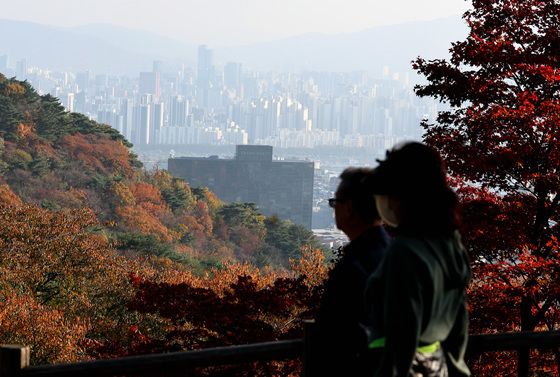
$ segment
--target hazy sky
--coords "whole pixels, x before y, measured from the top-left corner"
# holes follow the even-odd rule
[[[275,39],[311,32],[334,33],[357,31],[377,25],[392,24],[415,20],[425,20],[461,14],[467,9],[470,3],[464,0],[0,0],[0,18],[29,21],[60,26],[72,26],[90,23],[109,23],[125,27],[148,30],[189,42],[222,45],[250,43]]]

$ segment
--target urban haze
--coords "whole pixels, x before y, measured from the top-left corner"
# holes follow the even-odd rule
[[[146,168],[168,168],[168,161],[175,161],[171,172],[220,192],[228,192],[214,183],[221,179],[204,174],[205,178],[185,175],[184,161],[211,158],[210,166],[223,161],[238,170],[244,170],[235,149],[239,145],[264,145],[272,147],[272,161],[283,163],[299,177],[297,187],[305,187],[295,206],[306,212],[291,215],[280,199],[269,205],[271,194],[230,193],[224,200],[255,201],[267,215],[277,214],[313,229],[333,228],[332,212],[326,202],[336,188],[338,173],[348,165],[373,165],[386,149],[403,140],[419,140],[422,134],[421,119],[433,119],[445,104],[417,98],[412,87],[421,80],[410,68],[414,57],[445,58],[451,41],[463,38],[467,30],[459,16],[468,4],[462,1],[441,2],[420,8],[412,3],[395,2],[399,9],[386,5],[376,9],[365,2],[327,2],[319,9],[310,2],[301,2],[299,12],[264,7],[256,2],[173,2],[164,0],[153,14],[147,11],[144,2],[120,2],[94,6],[89,13],[86,1],[79,9],[68,1],[49,2],[49,12],[41,12],[47,2],[20,2],[7,4],[0,25],[0,73],[30,82],[41,94],[50,94],[58,98],[67,111],[79,112],[98,122],[111,125],[130,141]],[[174,5],[184,13],[183,25],[173,9]],[[309,163],[314,168],[310,176],[306,171]]]

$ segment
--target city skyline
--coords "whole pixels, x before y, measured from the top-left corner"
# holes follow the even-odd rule
[[[386,66],[381,78],[370,77],[366,72],[337,73],[333,72],[307,72],[299,74],[276,72],[259,72],[246,69],[241,62],[230,62],[223,66],[216,66],[213,57],[214,50],[201,44],[196,68],[185,68],[175,73],[163,71],[163,61],[154,61],[150,72],[138,72],[136,78],[87,72],[62,72],[28,66],[25,59],[15,61],[15,71],[6,67],[7,55],[0,55],[0,72],[27,80],[42,94],[50,94],[58,98],[67,110],[79,112],[99,122],[109,124],[120,132],[136,146],[197,144],[226,145],[254,143],[293,148],[311,148],[318,146],[368,147],[381,151],[401,139],[416,139],[420,137],[420,120],[425,117],[433,118],[437,110],[436,102],[425,102],[415,97],[407,72],[397,72]]]
[[[94,120],[111,126],[132,143],[142,162],[148,167],[158,166],[177,150],[207,157],[216,153],[223,156],[228,146],[256,144],[273,146],[279,153],[277,157],[281,160],[287,151],[306,150],[298,157],[318,161],[324,167],[316,169],[312,223],[320,227],[332,226],[332,212],[324,200],[332,195],[332,185],[342,166],[371,163],[393,145],[404,140],[418,140],[421,136],[420,120],[424,118],[434,119],[441,105],[435,101],[416,98],[407,72],[398,72],[386,66],[380,78],[371,77],[367,72],[263,72],[247,69],[241,61],[217,65],[214,59],[214,49],[202,44],[198,49],[197,64],[177,71],[164,71],[164,61],[153,61],[151,70],[137,72],[134,77],[102,74],[86,71],[70,72],[32,66],[24,59],[14,61],[11,69],[7,67],[8,55],[0,55],[0,72],[29,82],[42,94],[49,94],[58,98],[67,111],[79,112]],[[188,146],[206,146],[198,153]]]
[[[22,37],[20,50],[5,42],[0,53],[0,71],[27,80],[42,94],[50,94],[58,98],[67,111],[79,112],[96,121],[110,125],[134,145],[134,149],[146,167],[167,167],[166,158],[193,146],[207,146],[201,155],[207,157],[217,154],[223,157],[228,146],[253,144],[273,146],[277,152],[274,161],[284,161],[287,151],[307,150],[295,157],[317,162],[309,202],[313,215],[302,222],[309,227],[329,227],[333,225],[332,210],[326,204],[326,198],[331,197],[341,166],[371,163],[388,148],[403,140],[419,140],[421,135],[420,121],[425,118],[434,119],[440,106],[436,101],[418,99],[413,92],[414,81],[409,61],[418,55],[441,57],[449,46],[449,39],[464,33],[455,17],[333,36],[296,37],[283,41],[259,44],[233,51],[214,43],[180,45],[148,33],[130,33],[124,28],[95,27],[58,30],[22,24],[3,25]],[[118,58],[125,67],[136,55],[122,57],[123,48],[131,48],[130,53],[144,53],[141,65],[130,66],[126,74],[110,68]],[[336,61],[329,54],[332,50],[364,66],[339,68],[336,64],[326,67],[316,63]],[[76,69],[58,66],[55,60],[44,59],[48,55],[67,60],[80,58],[88,63]],[[160,51],[191,49],[191,55],[174,58],[161,56]],[[89,55],[106,59],[108,69],[90,67]],[[49,39],[64,40],[64,53],[49,51]],[[292,55],[292,62],[304,63],[297,66],[288,60],[274,67],[275,54]],[[43,40],[44,53],[32,46],[43,31],[52,36]],[[288,27],[291,32],[299,31]]]
[[[374,2],[362,0],[353,0],[342,2],[338,0],[315,1],[311,0],[288,0],[281,2],[254,0],[232,0],[186,1],[168,0],[160,1],[157,7],[147,0],[131,1],[86,0],[78,2],[67,0],[48,1],[20,0],[16,2],[3,2],[3,19],[27,21],[62,27],[101,23],[107,23],[127,28],[145,30],[193,44],[211,44],[217,46],[239,45],[271,41],[311,33],[340,34],[360,31],[376,26],[389,25],[461,15],[470,6],[470,2],[463,0],[430,0],[419,3],[411,0],[398,0],[390,2]]]

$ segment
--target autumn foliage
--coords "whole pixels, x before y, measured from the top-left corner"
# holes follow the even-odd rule
[[[194,188],[163,170],[145,171],[130,149],[131,145],[110,127],[95,123],[81,115],[66,112],[53,96],[40,96],[26,83],[0,76],[0,256],[0,342],[30,345],[33,364],[55,363],[267,340],[299,335],[301,318],[312,314],[327,266],[311,231],[278,218],[264,216],[250,203],[223,203],[206,188]],[[287,375],[298,370],[298,362],[253,365],[264,375]],[[245,366],[228,370],[231,375],[245,373]]]
[[[89,211],[55,212],[22,203],[6,187],[1,186],[8,199],[0,203],[0,247],[2,251],[0,261],[0,326],[2,342],[27,344],[32,347],[33,362],[38,364],[188,349],[272,340],[301,335],[300,320],[311,316],[321,288],[308,282],[325,275],[326,269],[320,250],[306,249],[301,260],[293,261],[294,266],[304,265],[317,277],[287,271],[261,270],[248,264],[231,264],[222,269],[213,268],[200,276],[165,259],[126,258],[113,249],[105,236],[91,231],[100,225]],[[262,365],[263,370],[297,370],[297,363]]]
[[[205,188],[196,188],[162,170],[145,172],[127,141],[115,130],[63,109],[56,97],[39,95],[28,83],[0,76],[0,312],[0,342],[31,345],[33,364],[53,363],[273,340],[301,336],[301,319],[312,317],[329,267],[310,230],[274,217],[265,217],[250,203],[223,203]],[[432,96],[450,104],[434,123],[424,122],[426,142],[443,153],[462,204],[465,241],[473,266],[473,279],[468,291],[472,333],[560,329],[560,54],[560,5],[557,0],[472,0],[472,9],[463,16],[470,29],[467,39],[452,44],[450,61],[416,59],[413,67],[428,80],[415,89],[420,96]],[[474,355],[469,361],[476,376],[508,376],[516,369],[510,353]],[[297,375],[299,364],[295,361],[227,368],[228,375]],[[535,350],[521,361],[531,363],[536,375],[558,375],[560,355]],[[226,369],[197,372],[225,374]]]
[[[463,16],[471,31],[466,40],[452,44],[450,60],[416,61],[414,66],[429,82],[416,88],[418,95],[436,97],[450,104],[450,110],[440,112],[436,123],[425,122],[425,140],[442,152],[462,198],[466,241],[473,265],[474,279],[469,291],[472,332],[555,330],[560,328],[560,266],[558,237],[560,230],[560,7],[559,1],[473,0],[473,8]],[[508,375],[516,370],[508,355],[483,355],[473,361],[475,375]],[[558,373],[560,354],[554,359],[551,354],[535,351],[532,356],[535,373]],[[522,363],[528,363],[527,352]]]
[[[2,190],[6,195],[0,203],[0,271],[0,325],[3,343],[23,343],[31,346],[35,363],[45,363],[76,360],[85,357],[85,349],[80,345],[93,329],[102,332],[108,321],[118,320],[116,316],[110,319],[115,313],[115,306],[127,300],[129,294],[126,287],[131,285],[123,274],[126,270],[124,260],[109,248],[108,242],[103,236],[92,233],[90,229],[98,224],[94,217],[88,210],[73,212],[54,212],[28,205],[13,199],[13,194],[3,185]]]

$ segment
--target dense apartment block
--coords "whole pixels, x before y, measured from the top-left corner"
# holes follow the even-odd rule
[[[168,169],[175,176],[183,178],[193,187],[206,186],[222,200],[229,202],[249,202],[256,203],[260,210],[267,215],[276,215],[283,219],[287,219],[311,229],[313,189],[314,163],[309,161],[295,161],[273,160],[272,146],[242,145],[237,145],[235,157],[231,159],[222,159],[215,157],[202,158],[190,157],[169,158],[168,163]]]

